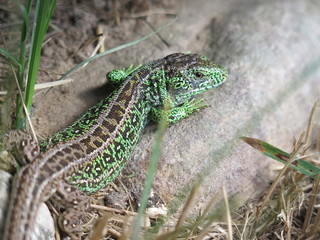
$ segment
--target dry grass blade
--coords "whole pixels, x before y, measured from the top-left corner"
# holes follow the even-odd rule
[[[217,194],[213,196],[205,208],[202,214],[201,215],[193,225],[191,232],[191,233],[195,232],[196,229],[199,229],[201,224],[205,222],[205,223],[202,230],[196,237],[195,240],[199,240],[204,238],[211,230],[212,232],[212,227],[214,219],[213,220],[214,216],[208,214],[212,211],[213,206],[214,206],[218,203],[219,199],[217,198],[221,195],[218,193]],[[209,219],[208,220],[206,219],[208,215],[209,215]]]
[[[35,85],[35,90],[46,89],[44,88],[49,88],[61,85],[67,84],[73,82],[73,79],[69,78],[68,79],[53,81],[54,82],[39,83]]]
[[[30,117],[29,112],[26,105],[24,100],[22,91],[19,82],[18,84],[18,79],[13,67],[11,63],[10,65],[11,69],[15,80],[16,81],[16,85],[18,89],[19,94],[21,98],[21,101],[23,109],[24,110],[27,121],[29,124],[30,129],[31,133],[33,136],[34,140],[38,143],[38,139],[37,138],[36,133],[32,124]]]
[[[180,218],[179,218],[175,228],[178,229],[180,229],[182,227],[183,223],[186,219],[187,218],[187,214],[190,212],[191,208],[192,208],[197,196],[199,195],[199,183],[196,183],[194,187],[193,187],[191,192],[190,193],[189,197],[181,213]]]
[[[307,209],[306,215],[304,220],[304,224],[302,230],[302,235],[304,235],[311,229],[308,229],[310,226],[312,215],[313,215],[316,202],[318,196],[317,195],[319,191],[320,176],[319,175],[316,179],[316,180],[312,189],[311,195],[308,208]],[[320,214],[316,215],[319,216],[319,215]]]
[[[319,203],[317,200],[319,199],[320,177],[320,176],[318,176],[313,186],[311,195],[304,224],[301,236],[303,236],[299,239],[310,238],[315,239],[317,235],[318,236],[319,236],[320,222],[320,212],[317,206]],[[315,216],[313,220],[313,224],[312,221],[312,217]]]
[[[155,239],[159,240],[163,240],[167,239],[168,240],[173,239],[177,239],[179,234],[183,228],[183,224],[186,219],[188,214],[190,213],[191,209],[192,208],[196,198],[199,194],[199,183],[196,183],[192,189],[190,193],[186,203],[184,206],[180,216],[175,226],[173,231],[165,232],[167,233],[162,234]]]
[[[265,207],[268,203],[272,194],[273,194],[276,188],[276,187],[280,182],[281,177],[286,173],[289,168],[291,164],[295,159],[297,155],[301,149],[304,145],[304,141],[303,143],[302,140],[304,134],[301,134],[301,136],[296,146],[296,148],[293,152],[290,158],[290,159],[285,166],[278,175],[272,184],[264,200],[261,205],[257,210],[257,216],[259,216],[261,210],[265,208]]]
[[[103,238],[108,233],[118,238],[122,235],[121,234],[111,227],[110,224],[111,221],[120,221],[122,222],[126,220],[122,218],[124,217],[119,215],[116,216],[112,214],[108,213],[106,213],[102,218],[98,219],[94,227],[93,232],[91,238],[91,240],[99,240]]]
[[[233,239],[232,236],[232,228],[231,217],[230,213],[229,204],[226,191],[225,186],[223,186],[222,189],[223,194],[226,207],[226,212],[228,228],[228,234],[227,238],[228,240],[232,240]]]
[[[305,142],[307,147],[310,146],[311,134],[314,126],[313,122],[314,123],[316,115],[315,113],[318,106],[319,108],[320,104],[320,100],[318,100],[314,105],[311,111],[310,116],[308,122],[308,126],[307,126]]]

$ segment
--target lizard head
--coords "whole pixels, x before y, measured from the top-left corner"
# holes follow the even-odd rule
[[[175,106],[183,103],[195,96],[208,90],[216,87],[220,85],[227,79],[228,75],[227,71],[223,67],[216,64],[210,61],[205,57],[195,54],[190,54],[177,53],[169,55],[165,58],[167,62],[165,66],[166,78],[167,90],[172,102]]]

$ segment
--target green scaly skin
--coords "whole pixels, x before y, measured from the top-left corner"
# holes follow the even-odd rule
[[[54,194],[70,205],[75,205],[66,211],[65,219],[79,219],[70,211],[85,208],[88,202],[85,194],[91,194],[106,186],[116,178],[133,151],[138,141],[142,130],[149,120],[158,122],[164,118],[168,124],[173,124],[185,118],[205,106],[201,104],[202,100],[196,102],[193,97],[215,87],[223,83],[226,79],[228,74],[224,68],[209,61],[204,57],[194,54],[176,53],[133,69],[116,70],[107,74],[108,79],[118,87],[111,95],[92,108],[82,117],[70,126],[52,136],[41,144],[41,153],[37,156],[36,151],[26,156],[35,155],[34,159],[28,159],[29,164],[22,168],[15,177],[7,219],[4,239],[29,239],[37,211],[41,203],[47,200]],[[60,224],[62,229],[72,236],[72,231],[76,231],[75,224],[69,220],[65,220]]]

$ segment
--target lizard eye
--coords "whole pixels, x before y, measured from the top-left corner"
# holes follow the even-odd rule
[[[195,72],[195,77],[197,78],[201,78],[205,75],[203,73],[199,72]]]

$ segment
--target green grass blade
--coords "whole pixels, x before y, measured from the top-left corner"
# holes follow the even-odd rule
[[[19,59],[20,65],[17,72],[17,79],[20,89],[24,89],[24,76],[25,72],[26,56],[26,50],[28,35],[30,27],[29,16],[31,9],[32,4],[32,0],[28,0],[30,1],[27,1],[26,7],[18,1],[14,1],[19,8],[21,12],[23,21],[21,28],[20,48],[20,52]],[[22,98],[25,97],[19,94],[17,95],[16,104],[16,113],[17,119],[20,119],[24,115],[22,102]],[[16,129],[17,127],[18,126],[16,122]]]
[[[132,46],[141,42],[147,39],[161,31],[176,21],[176,17],[174,20],[162,26],[155,31],[139,39],[133,41],[116,47],[105,51],[90,58],[89,58],[82,62],[78,64],[72,68],[60,77],[59,80],[63,79],[70,75],[71,73],[79,68],[84,65],[90,62],[108,54],[115,52],[128,47]]]
[[[291,154],[290,154],[267,143],[257,139],[246,137],[241,137],[242,140],[263,154],[284,164],[287,164],[291,157]],[[320,169],[311,163],[304,160],[300,158],[292,162],[290,165],[291,168],[300,172],[308,176],[315,176],[320,173]]]
[[[30,111],[30,108],[32,103],[32,99],[34,92],[34,87],[36,80],[40,61],[40,57],[42,46],[43,41],[46,33],[46,29],[48,22],[47,16],[48,16],[48,1],[44,0],[43,1],[39,0],[37,2],[35,20],[32,37],[31,44],[30,55],[28,65],[28,73],[26,91],[26,98],[25,100],[27,109]]]
[[[47,20],[45,28],[45,33],[47,32],[51,18],[53,14],[56,3],[56,0],[52,0],[52,2],[50,6],[48,8],[49,11],[48,12]]]
[[[16,57],[6,50],[2,48],[0,48],[0,54],[9,61],[10,64],[17,65],[19,67],[21,66],[19,61]]]
[[[156,173],[157,172],[158,162],[160,158],[161,154],[161,150],[162,142],[167,126],[166,122],[167,121],[163,120],[159,123],[156,140],[151,154],[151,158],[149,166],[145,183],[140,201],[140,205],[138,210],[138,214],[135,219],[133,227],[133,232],[131,238],[132,240],[136,240],[140,239],[139,233],[140,233],[141,224],[143,219],[143,215],[145,211],[150,193]]]
[[[28,71],[26,87],[25,103],[27,108],[28,112],[30,112],[31,105],[34,92],[34,87],[36,82],[39,64],[40,62],[40,56],[43,42],[55,5],[56,1],[44,0],[38,0],[36,6],[35,23],[34,21],[32,36],[31,44],[30,53],[28,64]],[[18,111],[17,122],[16,127],[19,129],[23,129],[25,126],[25,117],[21,114],[21,110]]]
[[[23,21],[23,25],[21,31],[21,41],[19,42],[26,42],[27,40],[28,33],[30,28],[29,18],[29,14],[31,9],[32,3],[31,5],[32,1],[30,0],[29,0],[26,5],[26,7],[18,1],[15,1],[16,4],[20,10],[22,17]]]

